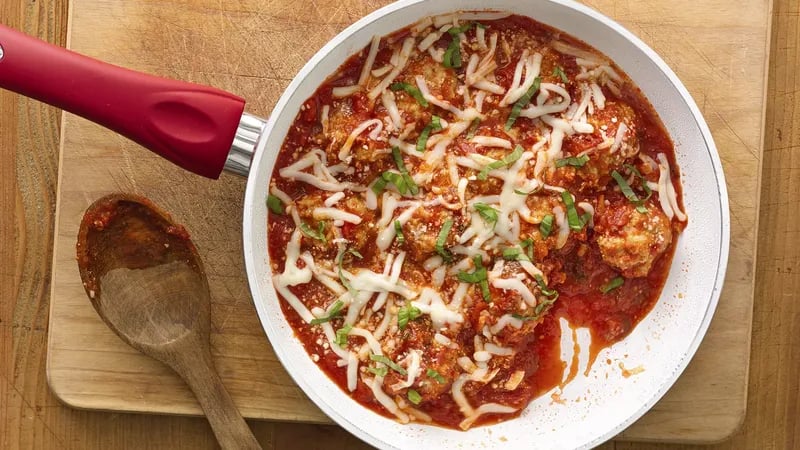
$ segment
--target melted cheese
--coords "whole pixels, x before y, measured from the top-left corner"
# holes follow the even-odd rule
[[[366,85],[370,75],[379,47],[381,38],[377,35],[373,37],[371,43],[370,48],[359,78],[358,85],[362,86]]]
[[[398,54],[397,61],[393,65],[395,66],[389,74],[377,85],[368,93],[368,97],[372,100],[376,99],[390,85],[403,70],[412,54],[415,40],[412,36],[404,40],[402,47]]]
[[[429,315],[435,329],[441,329],[450,324],[458,324],[463,322],[464,318],[459,312],[449,309],[447,305],[443,302],[441,295],[435,290],[428,288],[424,288],[420,294],[419,299],[410,303],[415,307],[419,309],[423,314]]]
[[[314,209],[312,214],[314,218],[318,220],[327,219],[340,220],[351,223],[356,225],[360,224],[362,220],[360,216],[348,212],[340,209],[325,207],[326,208],[319,207]]]
[[[370,387],[375,398],[388,411],[396,416],[401,423],[408,423],[410,419],[406,413],[400,410],[396,402],[392,398],[385,394],[381,388],[383,383],[383,377],[377,376],[373,379],[369,379],[365,378],[363,379],[366,385]]]
[[[340,149],[338,156],[340,160],[344,161],[348,160],[351,148],[357,137],[369,128],[373,126],[373,129],[369,136],[373,140],[378,140],[380,134],[383,129],[383,122],[378,119],[370,119],[359,124],[350,134],[344,144]]]

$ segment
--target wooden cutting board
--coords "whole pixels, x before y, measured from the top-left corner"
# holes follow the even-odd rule
[[[174,414],[201,414],[193,395],[169,369],[129,348],[101,322],[83,292],[75,260],[76,233],[84,209],[95,199],[114,190],[145,195],[170,212],[189,229],[206,264],[213,297],[212,350],[222,377],[245,417],[277,420],[330,422],[293,383],[276,358],[262,330],[248,292],[242,256],[241,227],[244,179],[225,175],[216,182],[188,174],[121,137],[77,117],[64,114],[47,365],[48,380],[55,394],[67,404],[80,408]],[[690,90],[708,121],[721,154],[730,193],[732,242],[726,283],[715,319],[696,357],[672,390],[644,417],[621,435],[623,439],[696,442],[718,441],[730,435],[744,419],[750,342],[757,223],[770,0],[589,0],[585,3],[618,20],[660,53]],[[379,0],[298,3],[290,0],[73,0],[69,45],[75,51],[136,70],[217,86],[246,97],[249,111],[266,117],[286,86],[306,60],[338,32],[362,16],[388,2]]]

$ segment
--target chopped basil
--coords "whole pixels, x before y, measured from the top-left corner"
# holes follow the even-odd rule
[[[348,253],[352,254],[356,257],[360,259],[362,258],[362,255],[357,251],[351,248],[346,249],[342,248],[338,254],[336,259],[338,268],[338,275],[343,286],[350,292],[351,296],[356,297],[357,292],[351,285],[348,279],[344,276],[343,267],[343,262],[344,256]]]
[[[514,163],[519,160],[522,155],[524,150],[521,145],[517,145],[511,154],[507,155],[500,160],[491,163],[485,166],[478,175],[477,178],[480,180],[487,180],[489,172],[493,170],[502,168],[510,165]]]
[[[581,231],[587,223],[578,215],[572,196],[567,190],[561,192],[561,196],[563,201],[566,206],[568,223],[571,230],[576,231]]]
[[[534,243],[532,238],[526,238],[520,242],[520,246],[523,250],[527,248],[527,255],[529,259],[529,260],[533,261],[534,257]]]
[[[542,190],[542,185],[540,185],[536,187],[536,188],[529,192],[525,192],[517,189],[514,190],[514,193],[519,195],[526,196],[530,195],[535,194]]]
[[[477,202],[472,205],[478,213],[485,222],[489,224],[496,225],[498,218],[498,211],[485,203]]]
[[[464,33],[468,32],[471,28],[477,24],[478,23],[472,22],[470,22],[458,27],[453,26],[446,31],[452,36],[457,36]]]
[[[396,239],[399,244],[403,244],[405,242],[405,238],[403,233],[402,230],[402,226],[399,220],[395,220],[394,225],[394,227]]]
[[[348,335],[352,329],[352,325],[345,325],[344,327],[336,331],[335,343],[341,347],[347,346],[348,339]]]
[[[382,175],[375,179],[375,181],[373,182],[371,190],[377,195],[381,194],[386,187],[387,183],[387,182],[386,178]]]
[[[460,46],[460,38],[458,35],[454,35],[448,47],[443,56],[443,65],[448,68],[460,68],[462,64]]]
[[[368,367],[367,370],[374,374],[378,376],[384,377],[387,375],[388,371],[389,370],[385,367]]]
[[[491,297],[488,285],[488,274],[486,269],[482,263],[482,259],[480,255],[476,255],[473,259],[475,265],[475,269],[471,274],[464,271],[459,271],[457,277],[459,281],[472,284],[477,284],[480,286],[483,298],[486,302],[491,302]]]
[[[386,187],[388,183],[394,184],[401,196],[409,194],[413,196],[419,194],[419,188],[409,173],[403,161],[402,156],[398,147],[393,147],[392,152],[393,158],[397,166],[400,173],[389,171],[384,171],[381,175],[373,184],[372,189],[375,194],[380,194]]]
[[[403,375],[407,375],[407,371],[403,368],[385,356],[382,355],[370,354],[370,359],[377,362],[381,363],[387,366],[391,369]]]
[[[422,106],[427,108],[429,105],[428,101],[426,100],[420,90],[410,84],[403,82],[395,82],[388,87],[393,91],[403,91],[410,95]]]
[[[505,260],[512,261],[530,261],[527,255],[523,253],[521,249],[513,247],[509,247],[504,249],[502,255]]]
[[[337,300],[329,309],[327,315],[319,318],[312,319],[311,325],[316,325],[328,322],[334,318],[341,315],[341,311],[344,306],[344,304],[341,300]]]
[[[301,221],[299,228],[302,233],[310,238],[321,241],[325,244],[327,244],[327,239],[325,235],[325,223],[321,221],[318,224],[318,229],[316,230],[312,229],[307,223]]]
[[[417,391],[413,389],[409,389],[407,393],[407,397],[410,402],[415,405],[417,405],[422,401],[422,397],[421,396]]]
[[[553,76],[557,76],[561,79],[564,84],[568,83],[568,79],[565,73],[562,68],[563,67],[557,66],[556,66],[552,74]]]
[[[513,315],[512,313],[512,317],[523,321],[527,321],[538,320],[540,317],[540,315],[534,315],[530,316],[526,315],[522,315],[514,313]]]
[[[618,276],[610,281],[610,282],[601,288],[601,292],[605,294],[623,285],[624,283],[624,278],[620,276]]]
[[[267,205],[271,212],[278,215],[282,215],[284,212],[283,204],[279,198],[271,194],[269,194],[267,198]]]
[[[642,187],[646,194],[645,198],[640,201],[644,202],[649,200],[652,195],[652,191],[648,185],[647,180],[639,171],[637,168],[629,164],[623,165],[628,169],[641,180]]]
[[[639,198],[627,182],[624,177],[615,170],[611,174],[617,183],[624,196],[632,203],[636,206],[636,210],[644,215],[647,211],[643,204],[643,200],[640,200]]]
[[[412,321],[418,318],[422,313],[420,309],[409,304],[400,308],[398,311],[398,326],[402,331],[407,326],[408,322]]]
[[[505,130],[507,131],[511,129],[523,108],[529,104],[533,96],[539,89],[541,82],[541,77],[536,77],[532,85],[524,95],[514,103],[510,114],[505,125]]]
[[[474,119],[473,119],[468,129],[466,137],[467,139],[471,139],[474,137],[481,122],[481,118],[476,118]]]
[[[444,384],[446,383],[446,379],[434,369],[428,368],[426,372],[427,376],[434,379],[435,380],[440,384]]]
[[[545,308],[551,305],[556,301],[559,296],[558,292],[552,289],[548,288],[543,279],[542,276],[537,274],[535,278],[541,292],[546,297],[543,301],[542,298],[534,309],[534,313],[538,316],[543,312]]]
[[[424,152],[427,144],[428,139],[430,135],[431,131],[438,131],[442,129],[441,121],[439,117],[433,114],[431,123],[425,126],[420,135],[417,141],[416,146],[416,150],[419,152]]]
[[[567,165],[575,167],[583,167],[589,160],[589,156],[585,155],[574,157],[570,157],[556,160],[555,165],[558,169]]]
[[[539,231],[544,237],[548,237],[553,230],[553,214],[549,214],[544,217],[539,225]]]
[[[445,244],[449,233],[452,227],[453,223],[453,219],[447,219],[442,226],[436,241],[435,248],[436,252],[443,258],[445,262],[450,263],[452,260],[452,254],[449,250],[445,248]]]
[[[405,165],[399,148],[395,146],[392,148],[392,152],[393,158],[398,169],[400,173],[401,173],[411,195],[417,195],[419,191],[418,187],[409,173]]]
[[[452,27],[447,30],[448,34],[452,37],[452,39],[443,57],[443,66],[450,68],[460,68],[462,65],[462,60],[460,46],[460,34],[465,33],[471,29],[474,25],[483,26],[474,22],[470,22],[459,27]]]

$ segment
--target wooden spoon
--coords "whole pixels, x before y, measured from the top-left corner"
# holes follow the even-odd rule
[[[146,199],[130,195],[115,194],[98,199],[85,213],[79,231],[77,247],[78,264],[85,289],[100,316],[112,330],[131,346],[169,366],[183,378],[197,398],[221,446],[226,449],[257,449],[261,448],[224,387],[214,367],[210,351],[210,293],[202,263],[185,229],[173,223],[170,217]]]

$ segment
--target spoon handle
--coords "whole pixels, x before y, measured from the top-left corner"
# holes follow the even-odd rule
[[[214,367],[210,352],[206,350],[197,352],[180,352],[186,357],[177,357],[172,367],[180,375],[193,391],[208,419],[214,433],[222,449],[262,449],[225,388],[220,377]]]

